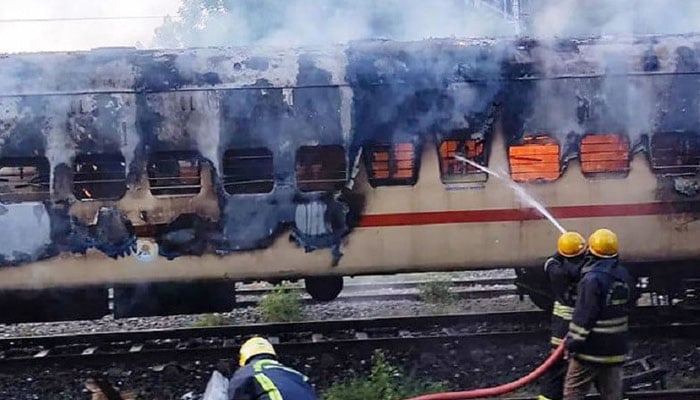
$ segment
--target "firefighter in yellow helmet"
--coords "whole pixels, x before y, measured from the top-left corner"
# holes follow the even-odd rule
[[[580,275],[581,268],[585,260],[586,242],[585,238],[578,232],[568,231],[559,236],[557,243],[557,251],[554,255],[547,259],[544,265],[545,273],[555,301],[551,319],[551,345],[554,350],[566,337],[576,299],[576,290]],[[542,385],[539,400],[561,400],[563,396],[564,379],[566,374],[567,364],[566,360],[561,360],[549,369],[542,379]]]
[[[268,340],[260,337],[253,337],[244,343],[240,348],[239,368],[229,382],[228,400],[317,400],[314,390],[308,382],[308,378],[301,373],[278,362],[274,348]]]
[[[564,389],[564,399],[569,400],[578,400],[584,398],[592,383],[596,384],[603,400],[619,400],[623,397],[622,368],[628,349],[626,334],[628,330],[628,319],[630,310],[636,300],[635,282],[628,272],[618,261],[618,239],[615,233],[607,229],[598,229],[588,238],[589,254],[582,269],[576,302],[566,341],[567,350],[570,355]]]

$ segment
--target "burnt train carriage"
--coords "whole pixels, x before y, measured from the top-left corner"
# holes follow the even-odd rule
[[[107,312],[107,288],[114,287],[116,316],[224,310],[233,306],[233,280],[304,278],[314,297],[330,299],[342,288],[342,275],[496,267],[512,268],[540,266],[558,233],[502,183],[455,159],[459,153],[478,163],[508,173],[551,209],[567,228],[588,232],[603,224],[619,232],[624,258],[656,284],[677,288],[680,281],[699,275],[690,263],[700,252],[693,238],[697,230],[698,158],[698,36],[672,36],[541,43],[529,40],[433,40],[418,42],[359,42],[331,48],[290,50],[192,49],[177,51],[98,50],[82,53],[8,55],[0,58],[0,216],[0,284],[3,321],[99,317]],[[540,292],[535,268],[522,268],[520,284],[535,296]]]

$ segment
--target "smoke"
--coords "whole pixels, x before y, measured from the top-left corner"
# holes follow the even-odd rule
[[[179,20],[168,20],[157,32],[157,44],[164,47],[195,46],[249,45],[300,46],[342,43],[353,40],[379,38],[407,41],[435,37],[463,37],[512,35],[515,31],[513,25],[500,18],[492,9],[484,7],[474,8],[472,0],[440,0],[431,2],[422,0],[290,0],[286,1],[264,0],[218,0],[206,2],[186,0],[179,12]]]
[[[532,33],[537,37],[576,37],[625,34],[679,34],[700,30],[700,2],[692,0],[532,0]]]

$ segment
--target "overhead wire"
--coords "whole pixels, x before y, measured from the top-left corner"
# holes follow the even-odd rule
[[[66,22],[89,21],[114,20],[134,20],[157,19],[162,19],[173,16],[165,15],[145,15],[143,16],[103,16],[81,17],[67,17],[45,18],[0,18],[0,24],[29,23],[54,22]]]

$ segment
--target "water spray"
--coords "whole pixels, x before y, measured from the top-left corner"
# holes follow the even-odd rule
[[[506,183],[518,196],[523,201],[534,208],[541,214],[551,222],[554,227],[562,234],[566,232],[562,225],[558,222],[544,206],[537,201],[521,186],[512,180],[510,178],[468,159],[461,155],[454,155],[455,159],[466,163]]]

